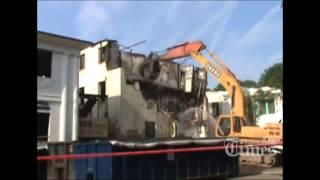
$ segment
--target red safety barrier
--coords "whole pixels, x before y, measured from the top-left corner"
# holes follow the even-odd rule
[[[212,151],[225,150],[226,146],[217,146],[213,147],[205,147],[185,148],[168,149],[152,150],[144,150],[140,151],[124,152],[103,153],[99,153],[81,154],[57,155],[41,156],[37,156],[37,161],[57,160],[72,159],[77,159],[96,158],[107,157],[128,156],[148,155],[155,154],[178,153],[185,152],[193,152],[208,151]],[[253,145],[256,147],[266,147],[271,146],[282,145],[282,143],[277,143],[279,144],[263,144]],[[236,145],[236,147],[240,147],[247,146],[249,145]]]

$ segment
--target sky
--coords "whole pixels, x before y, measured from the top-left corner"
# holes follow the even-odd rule
[[[251,80],[258,81],[260,76],[265,69],[278,62],[282,62],[283,18],[281,4],[281,0],[265,1],[38,1],[37,26],[38,30],[94,42],[104,39],[110,39],[117,40],[120,44],[128,46],[143,41],[147,42],[131,48],[133,52],[148,54],[152,51],[159,51],[169,47],[189,41],[196,40],[201,40],[206,44],[208,49],[214,52],[234,73],[239,80]],[[213,88],[219,83],[208,74],[208,88]],[[185,64],[192,64],[200,66],[189,57],[178,62]]]

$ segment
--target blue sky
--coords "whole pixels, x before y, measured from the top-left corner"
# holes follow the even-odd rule
[[[147,42],[133,48],[133,51],[147,54],[151,51],[158,51],[174,45],[193,40],[201,40],[206,43],[208,49],[214,51],[222,61],[226,63],[239,79],[244,80],[248,79],[257,81],[264,69],[277,62],[282,62],[282,42],[283,38],[282,31],[283,26],[282,15],[281,1],[38,1],[38,30],[77,38],[94,42],[104,39],[114,39],[124,45],[130,45],[145,40]],[[209,88],[216,86],[217,82],[209,76]],[[188,58],[184,63],[197,65],[197,63]]]

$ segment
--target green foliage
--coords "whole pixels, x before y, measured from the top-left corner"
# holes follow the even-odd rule
[[[225,88],[219,83],[214,89],[214,91],[225,91]]]
[[[265,70],[263,74],[261,76],[258,83],[260,87],[265,86],[267,86],[283,89],[283,67],[282,63],[277,63],[272,66],[266,69]]]
[[[242,81],[239,80],[240,83],[242,87],[253,88],[253,87],[257,87],[257,83],[256,82],[252,80],[248,80]]]
[[[253,87],[257,87],[257,83],[255,81],[251,80],[246,80],[244,81],[238,80],[240,83],[242,87],[249,87],[247,88]],[[225,91],[225,88],[220,84],[219,84],[212,90],[217,91]]]

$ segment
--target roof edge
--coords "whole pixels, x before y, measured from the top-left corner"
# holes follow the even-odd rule
[[[54,36],[56,37],[65,39],[74,41],[78,41],[84,43],[86,43],[92,45],[95,43],[88,41],[79,39],[66,36],[56,34],[42,31],[37,30],[39,31],[36,32],[46,35]]]

